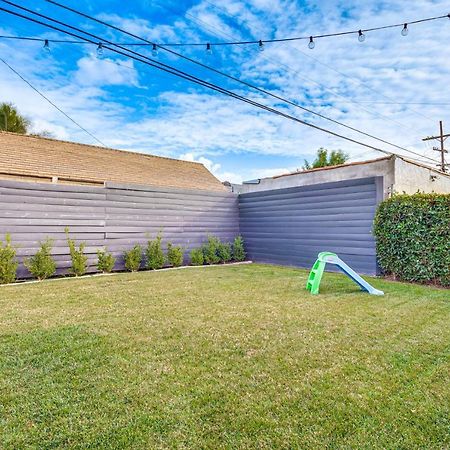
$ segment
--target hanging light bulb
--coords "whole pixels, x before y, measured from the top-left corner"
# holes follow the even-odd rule
[[[308,48],[310,49],[314,49],[315,47],[315,43],[312,36],[310,36],[310,39],[308,44]]]
[[[152,47],[152,56],[155,57],[158,55],[158,49],[156,44],[153,44]]]
[[[103,52],[104,52],[102,43],[100,42],[99,41],[97,48],[96,53],[97,51],[97,57],[99,57],[103,56]]]
[[[207,43],[206,48],[206,52],[208,55],[212,55],[212,48],[210,43]]]
[[[259,51],[262,52],[264,51],[264,45],[262,41],[263,40],[259,40],[259,45],[258,43],[259,47]]]
[[[45,51],[50,52],[51,48],[50,50],[50,47],[48,39],[45,39],[45,40],[43,48]]]
[[[401,31],[401,35],[403,36],[407,36],[409,31],[407,25],[407,23],[405,23],[403,29]]]
[[[363,30],[359,30],[358,33],[358,41],[360,42],[364,42],[366,37],[362,31]]]

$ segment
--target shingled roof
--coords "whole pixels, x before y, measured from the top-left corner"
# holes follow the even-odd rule
[[[113,182],[149,185],[163,187],[217,191],[222,191],[226,190],[225,186],[216,178],[200,163],[178,160],[146,154],[106,148],[26,135],[22,135],[0,131],[0,179],[16,179],[32,181],[55,181],[74,184],[102,184],[109,181]]]

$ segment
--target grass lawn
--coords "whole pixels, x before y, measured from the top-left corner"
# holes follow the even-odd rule
[[[363,294],[348,278],[338,274],[325,274],[320,295],[312,297],[304,289],[307,271],[263,265],[250,265],[129,274],[83,279],[71,279],[0,288],[0,449],[98,448],[156,449],[161,448],[229,449],[266,448],[381,448],[385,449],[444,448],[450,447],[450,291],[373,279],[373,284],[387,293],[383,298]]]

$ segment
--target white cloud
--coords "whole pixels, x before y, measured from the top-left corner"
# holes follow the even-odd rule
[[[74,75],[74,81],[83,86],[95,86],[118,85],[138,85],[138,77],[136,69],[134,68],[133,61],[125,60],[116,60],[106,57],[96,57],[94,54],[80,58],[77,62],[78,69]]]
[[[179,160],[180,159],[193,162],[198,162],[202,164],[214,175],[221,181],[228,181],[232,183],[242,183],[243,180],[241,175],[231,172],[225,172],[221,171],[221,164],[215,163],[211,160],[202,156],[197,157],[197,159],[193,153],[186,153],[179,156]]]

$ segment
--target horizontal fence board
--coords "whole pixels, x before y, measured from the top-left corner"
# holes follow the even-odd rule
[[[35,204],[29,203],[15,203],[11,202],[5,203],[1,203],[1,197],[0,199],[0,209],[7,211],[14,211],[43,212],[72,212],[73,210],[72,205],[56,204],[47,204],[39,203]],[[100,209],[99,207],[89,206],[77,206],[76,211],[78,213],[82,213],[86,214],[91,213],[96,213],[105,210],[105,208]]]
[[[311,192],[315,192],[319,190],[326,191],[340,192],[346,190],[357,192],[365,189],[369,190],[374,188],[368,184],[369,178],[362,178],[358,179],[321,183],[309,185],[262,191],[258,191],[242,194],[243,199],[263,196],[268,198],[281,195],[288,195],[292,193],[301,193],[301,195],[306,195]]]
[[[265,201],[261,198],[257,198],[254,202],[244,202],[240,204],[240,209],[248,209],[252,210],[257,209],[260,207],[265,207],[269,208],[274,206],[292,204],[293,199],[300,201],[299,205],[305,208],[314,206],[318,204],[318,202],[323,203],[325,207],[338,204],[344,204],[351,205],[354,201],[357,204],[374,204],[374,198],[369,195],[372,191],[369,192],[364,191],[360,192],[337,193],[333,194],[328,191],[320,192],[319,190],[315,196],[310,195],[305,197],[301,195],[296,195],[292,194],[284,196],[280,196],[271,200]]]
[[[315,216],[335,214],[347,214],[345,213],[354,214],[355,212],[355,205],[343,206],[338,206],[334,205],[333,207],[323,208],[318,204],[311,208],[305,208],[303,205],[299,204],[295,206],[291,205],[290,211],[286,211],[284,207],[273,208],[273,207],[268,208],[262,207],[255,210],[244,209],[240,209],[240,213],[241,217],[250,216],[252,217],[267,216],[269,212],[276,212],[280,211],[283,215],[300,216]],[[376,205],[360,205],[357,212],[362,213],[364,212],[373,214],[376,208]]]
[[[6,196],[10,196],[25,195],[33,197],[56,198],[79,199],[102,200],[106,200],[106,194],[99,192],[85,192],[44,190],[37,189],[33,190],[29,189],[24,192],[24,190],[15,188],[16,189],[0,187],[0,198]]]
[[[56,184],[44,183],[28,182],[22,181],[4,180],[0,180],[0,188],[15,188],[19,189],[23,191],[31,190],[48,191],[66,192],[87,193],[98,193],[105,194],[104,188],[100,186],[100,187],[84,185],[73,185],[54,183]]]
[[[46,205],[54,205],[77,206],[104,207],[107,205],[106,200],[75,199],[69,198],[38,197],[32,196],[27,196],[24,192],[24,195],[17,196],[17,195],[0,196],[0,204],[9,203],[39,204]]]

